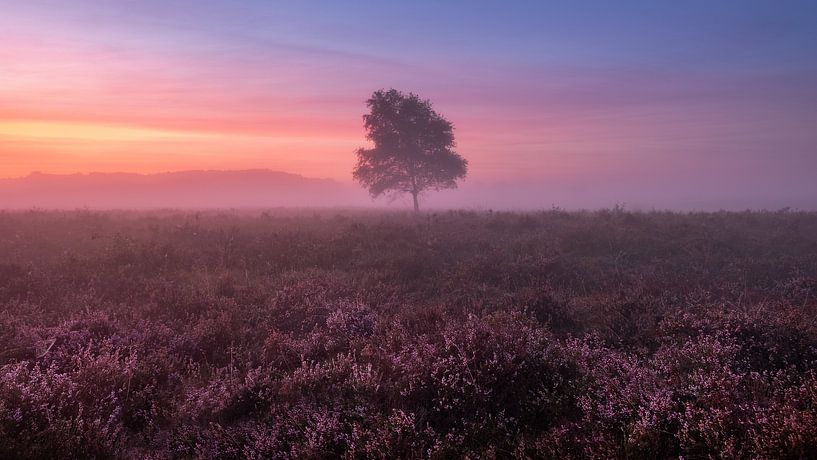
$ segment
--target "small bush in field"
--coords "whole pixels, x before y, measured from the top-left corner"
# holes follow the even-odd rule
[[[156,213],[0,213],[0,227],[22,237],[0,242],[0,458],[673,458],[817,458],[817,213],[631,213],[619,208],[614,211],[517,213],[443,212],[422,216],[372,212]]]

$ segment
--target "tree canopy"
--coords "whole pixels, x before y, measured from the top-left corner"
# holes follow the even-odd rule
[[[454,151],[455,143],[452,123],[436,112],[429,100],[424,100],[414,93],[405,94],[395,89],[375,91],[367,103],[370,112],[363,116],[367,139],[373,143],[373,148],[361,148],[357,150],[357,163],[352,176],[375,197],[389,193],[398,194],[407,193],[412,195],[415,211],[419,210],[419,195],[428,190],[439,190],[457,187],[457,180],[466,177],[468,161]]]

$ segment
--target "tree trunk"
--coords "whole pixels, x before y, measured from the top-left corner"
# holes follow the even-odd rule
[[[414,209],[415,212],[419,212],[418,192],[412,192]]]

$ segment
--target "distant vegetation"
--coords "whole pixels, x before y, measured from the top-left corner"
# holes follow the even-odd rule
[[[0,457],[408,458],[507,457],[580,458],[815,458],[817,450],[817,214],[791,212],[688,214],[609,211],[570,213],[557,210],[535,213],[448,212],[418,216],[373,212],[183,213],[5,212],[0,221]]]
[[[13,179],[0,179],[0,209],[30,209],[34,207],[45,209],[142,209],[175,208],[193,209],[204,208],[266,208],[278,206],[353,206],[367,203],[365,195],[341,183],[328,179],[307,178],[299,175],[267,170],[242,170],[186,171],[151,174],[112,173],[70,174],[48,174],[34,173],[25,177]]]

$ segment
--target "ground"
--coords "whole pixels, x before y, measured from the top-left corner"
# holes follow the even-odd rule
[[[554,210],[526,213],[466,212],[395,213],[333,210],[188,212],[3,212],[0,222],[0,457],[263,458],[299,457],[440,458],[454,457],[635,458],[678,457],[817,457],[817,214],[791,211],[687,214],[625,211],[569,212]]]

